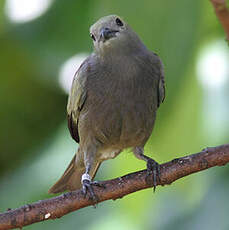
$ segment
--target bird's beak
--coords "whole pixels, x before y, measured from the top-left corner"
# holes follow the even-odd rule
[[[117,30],[113,30],[109,28],[102,28],[101,32],[100,33],[100,37],[99,41],[101,41],[106,42],[104,41],[111,39],[109,38],[115,37],[117,32],[120,32]]]

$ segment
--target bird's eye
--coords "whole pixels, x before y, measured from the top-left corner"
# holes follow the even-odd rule
[[[96,39],[94,35],[92,34],[90,34],[91,38],[95,41],[96,41]]]
[[[123,22],[118,18],[116,18],[116,24],[119,26],[123,26]]]

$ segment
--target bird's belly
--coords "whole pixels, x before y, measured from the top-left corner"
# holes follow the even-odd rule
[[[105,148],[107,149],[101,149],[99,152],[98,150],[99,154],[99,158],[101,161],[114,158],[122,151],[119,149]]]
[[[115,92],[106,97],[93,94],[94,96],[89,97],[80,114],[79,125],[79,132],[81,137],[81,141],[88,138],[89,135],[97,141],[106,149],[111,148],[115,150],[139,146],[144,146],[152,131],[156,113],[156,109],[152,107],[153,102],[151,96],[144,97],[140,95],[135,95],[134,92],[122,89],[120,93]],[[122,95],[124,91],[126,95]],[[104,153],[104,157],[106,157],[106,153]]]
[[[103,112],[101,115],[99,120],[95,121],[93,126],[97,128],[94,132],[96,139],[100,141],[105,146],[112,146],[115,150],[144,145],[147,140],[151,134],[155,117],[154,113],[149,114],[148,115],[146,111],[142,112],[138,110],[130,109],[126,108],[122,110],[118,110],[114,111],[112,108],[109,112]],[[106,152],[103,153],[106,154]]]

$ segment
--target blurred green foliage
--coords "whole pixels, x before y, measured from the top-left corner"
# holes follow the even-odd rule
[[[196,72],[196,65],[201,48],[214,40],[224,38],[223,30],[219,24],[209,1],[189,0],[141,1],[101,0],[95,1],[55,0],[45,14],[29,22],[19,24],[10,22],[4,11],[5,0],[0,2],[0,149],[0,213],[8,208],[15,208],[21,205],[49,197],[47,190],[63,172],[78,147],[68,133],[65,112],[67,97],[59,85],[58,77],[61,65],[69,58],[78,53],[92,52],[92,45],[88,32],[90,26],[100,17],[111,14],[117,14],[123,17],[139,35],[149,49],[154,50],[162,59],[165,67],[166,85],[166,99],[159,110],[155,127],[151,137],[146,146],[145,152],[160,162],[167,161],[186,154],[196,152],[207,146],[222,144],[229,138],[229,130],[221,140],[210,141],[209,132],[203,128],[203,89],[197,81]],[[110,201],[100,204],[96,210],[89,207],[70,214],[59,220],[44,222],[25,227],[25,229],[121,229],[158,229],[162,230],[173,229],[229,229],[229,223],[227,218],[229,183],[227,179],[229,172],[228,167],[212,169],[180,180],[170,186],[159,188],[155,194],[150,189],[135,193],[115,202]],[[145,163],[136,159],[130,151],[126,151],[114,160],[105,162],[98,173],[97,179],[107,179],[145,168]]]

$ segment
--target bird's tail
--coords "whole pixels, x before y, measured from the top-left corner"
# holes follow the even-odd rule
[[[82,154],[81,155],[80,150],[77,150],[79,151],[75,154],[68,167],[65,171],[61,178],[50,188],[48,192],[51,193],[58,193],[63,192],[67,190],[71,191],[76,190],[81,188],[81,178],[83,173],[84,175],[85,171],[85,166],[84,166]],[[100,162],[94,162],[92,166],[90,171],[90,175],[92,179],[93,179],[100,165]]]

